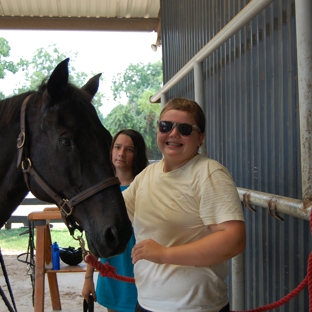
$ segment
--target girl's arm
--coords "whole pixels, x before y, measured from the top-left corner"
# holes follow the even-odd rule
[[[192,266],[210,266],[227,260],[244,251],[246,243],[245,221],[228,221],[218,224],[212,225],[210,226],[212,233],[205,237],[194,242],[179,246],[167,247],[161,245],[151,239],[144,240],[135,245],[132,251],[132,256],[134,265],[138,261],[143,259],[162,264],[170,264]]]

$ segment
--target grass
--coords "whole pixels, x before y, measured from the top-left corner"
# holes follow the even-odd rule
[[[16,250],[26,252],[28,247],[29,234],[28,233],[21,235],[23,232],[28,231],[28,227],[23,227],[17,228],[7,230],[5,229],[0,230],[0,248],[3,250]],[[79,242],[75,240],[71,237],[69,232],[67,228],[51,228],[50,231],[51,233],[52,243],[56,241],[60,247],[69,247],[69,246],[77,248],[79,247]],[[36,232],[34,232],[34,241],[35,237]],[[76,235],[80,235],[79,231]]]

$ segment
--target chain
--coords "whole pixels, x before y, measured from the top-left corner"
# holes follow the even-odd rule
[[[85,242],[83,238],[83,232],[82,234],[76,237],[75,238],[74,234],[71,235],[73,238],[74,239],[79,241],[79,245],[80,245],[82,252],[82,257],[85,262],[86,255],[87,256],[89,253],[88,249],[87,251],[85,247]]]

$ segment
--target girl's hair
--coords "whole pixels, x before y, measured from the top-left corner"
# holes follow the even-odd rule
[[[111,148],[111,154],[116,140],[119,135],[122,134],[129,136],[132,140],[134,145],[133,169],[132,173],[134,177],[142,171],[148,164],[148,160],[146,150],[146,145],[143,136],[137,131],[130,129],[124,129],[117,132],[113,138]],[[113,165],[113,169],[115,173],[115,168]]]
[[[166,112],[170,110],[178,110],[187,112],[190,117],[194,118],[199,128],[201,133],[205,133],[206,122],[206,118],[204,113],[201,107],[194,101],[184,98],[174,98],[167,103],[162,110],[160,114],[160,118]]]

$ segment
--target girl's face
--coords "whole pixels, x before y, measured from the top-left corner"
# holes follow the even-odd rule
[[[116,169],[128,171],[132,171],[133,166],[134,152],[134,145],[132,140],[129,136],[124,134],[119,134],[114,144],[112,150],[112,163]]]
[[[194,129],[190,135],[186,136],[179,133],[177,125],[171,131],[167,133],[161,133],[158,128],[157,135],[157,143],[159,148],[163,155],[165,163],[164,171],[170,171],[178,168],[182,166],[186,163],[198,153],[198,149],[201,144],[203,140],[205,135]],[[161,116],[160,121],[168,121],[176,123],[184,123],[192,125],[196,125],[195,119],[189,116],[187,112],[184,111],[174,110],[167,111]]]

